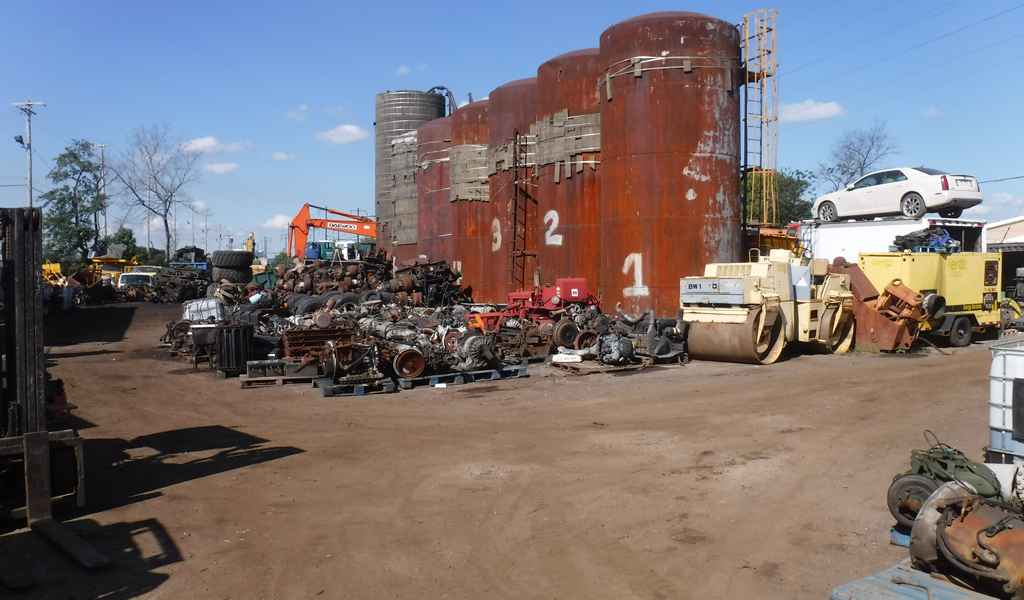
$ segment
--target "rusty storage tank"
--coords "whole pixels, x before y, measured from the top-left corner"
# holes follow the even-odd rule
[[[474,300],[478,300],[478,290],[483,289],[485,260],[490,252],[491,234],[489,222],[485,222],[489,196],[487,160],[487,149],[489,141],[489,100],[475,102],[454,111],[451,116],[451,128],[450,197],[453,214],[452,243],[452,263],[454,268],[462,273],[462,287],[472,287]]]
[[[392,142],[396,137],[415,130],[424,123],[445,116],[446,98],[438,93],[403,90],[378,94],[376,98],[375,142],[375,212],[378,224],[378,247],[393,251],[394,234],[392,224],[394,210],[391,192],[394,174],[391,167]]]
[[[527,253],[521,272],[523,281],[514,283],[510,281],[511,254],[514,234],[511,217],[515,191],[513,161],[513,148],[516,130],[526,137],[537,120],[537,77],[505,83],[490,93],[490,137],[488,167],[491,173],[489,212],[486,216],[491,232],[486,261],[490,274],[485,276],[485,289],[481,297],[488,302],[505,302],[513,288],[534,289],[537,243],[537,223],[536,204],[527,200],[521,203],[526,209],[522,234],[526,237],[520,250]],[[520,175],[531,182],[533,146],[528,146],[529,155],[523,158],[523,163],[531,165],[520,170]],[[532,195],[534,187],[522,183],[519,188]]]
[[[394,243],[393,253],[397,265],[409,260],[414,260],[419,256],[418,243],[418,207],[417,190],[418,152],[417,129],[396,137],[392,142],[392,150],[391,167],[393,178],[391,193],[393,209],[392,230]]]
[[[417,131],[418,148],[417,157],[419,169],[417,176],[418,224],[419,254],[432,261],[452,261],[453,206],[450,200],[450,159],[452,139],[452,121],[451,116],[431,121],[419,127]]]
[[[740,36],[733,24],[705,15],[682,12],[665,12],[636,17],[609,27],[600,37],[600,56],[603,70],[597,83],[601,108],[602,170],[602,263],[601,288],[605,306],[610,308],[620,301],[632,313],[650,307],[659,316],[675,316],[679,307],[679,278],[702,274],[705,263],[741,261],[740,200],[739,196],[740,136],[739,88]]]
[[[539,232],[537,250],[541,284],[553,284],[560,277],[581,277],[587,280],[589,289],[596,293],[600,286],[601,219],[600,110],[595,86],[601,67],[599,48],[567,53],[547,61],[538,70],[536,143],[538,171],[536,194]]]

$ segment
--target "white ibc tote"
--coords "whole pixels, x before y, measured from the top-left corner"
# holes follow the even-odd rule
[[[991,346],[992,358],[990,370],[990,395],[989,402],[990,450],[1015,458],[1024,459],[1024,442],[1013,440],[1014,387],[1017,387],[1018,409],[1024,416],[1024,339]],[[1024,440],[1024,423],[1017,424],[1021,433],[1018,437]]]

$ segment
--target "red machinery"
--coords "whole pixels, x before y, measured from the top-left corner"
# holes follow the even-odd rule
[[[376,237],[377,233],[376,219],[342,212],[322,207],[312,206],[307,203],[303,205],[299,212],[289,225],[289,237],[286,251],[289,256],[296,256],[302,260],[305,256],[305,248],[310,228],[319,228],[347,232],[369,237]],[[312,218],[309,211],[310,208],[327,211],[332,214],[346,217],[346,220],[321,219]]]

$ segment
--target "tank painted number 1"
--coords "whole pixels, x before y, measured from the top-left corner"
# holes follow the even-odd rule
[[[641,253],[631,253],[626,258],[622,270],[624,275],[629,273],[631,268],[633,271],[633,285],[623,289],[623,297],[644,297],[649,296],[649,290],[647,286],[643,285],[643,262]]]
[[[491,225],[492,239],[492,251],[499,251],[501,246],[502,238],[500,228],[500,222],[498,218],[494,218]]]
[[[550,223],[550,226],[545,234],[545,241],[546,245],[562,246],[563,235],[554,233],[559,224],[559,216],[556,210],[550,210],[545,214],[543,222],[546,224]]]

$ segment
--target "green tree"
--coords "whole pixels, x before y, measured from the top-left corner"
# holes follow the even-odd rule
[[[269,266],[275,266],[279,264],[289,264],[290,258],[284,250],[277,255],[269,262]]]
[[[813,200],[806,197],[812,186],[812,174],[805,171],[784,169],[776,173],[778,213],[779,224],[785,225],[791,222],[812,218],[811,211]]]
[[[46,177],[56,186],[39,197],[45,207],[44,226],[44,255],[48,261],[72,264],[83,263],[90,248],[100,237],[99,216],[107,200],[102,191],[100,165],[94,161],[93,146],[88,141],[74,140],[55,161],[55,166]]]

